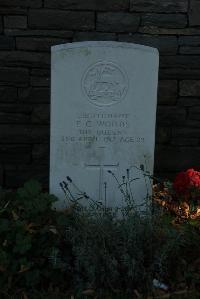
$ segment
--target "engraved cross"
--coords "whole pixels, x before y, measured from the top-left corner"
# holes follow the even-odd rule
[[[99,196],[99,201],[102,201],[103,199],[103,190],[105,181],[104,176],[105,170],[116,170],[119,165],[119,163],[112,164],[111,162],[110,164],[104,163],[98,163],[96,164],[85,164],[85,167],[91,170],[92,169],[97,169],[95,170],[99,171],[99,191],[98,198]],[[102,146],[101,148],[103,148]]]

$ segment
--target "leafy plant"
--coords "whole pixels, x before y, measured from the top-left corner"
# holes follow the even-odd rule
[[[24,185],[24,187],[17,190],[17,192],[7,191],[1,191],[0,198],[0,275],[0,288],[1,292],[6,294],[15,293],[21,293],[36,288],[47,288],[59,285],[61,275],[60,271],[52,268],[49,262],[49,256],[53,248],[61,246],[62,232],[62,225],[59,225],[61,214],[52,209],[52,205],[57,199],[52,195],[43,192],[39,183],[35,181],[30,181]],[[60,230],[59,235],[54,226],[59,226]]]
[[[69,205],[64,211],[56,211],[53,206],[57,199],[52,195],[42,191],[40,184],[35,181],[30,181],[15,192],[1,190],[0,195],[0,298],[5,299],[39,299],[63,299],[95,297],[100,298],[137,298],[147,295],[154,295],[153,280],[160,281],[166,283],[170,291],[183,291],[193,289],[198,290],[200,285],[200,263],[199,256],[200,228],[199,219],[191,219],[177,226],[173,225],[173,215],[157,204],[147,205],[148,209],[139,212],[127,192],[131,178],[123,178],[123,185],[127,206],[122,210],[110,210],[105,205],[95,202],[84,193],[80,193],[79,197],[83,197],[90,203],[87,209],[80,204],[79,199],[71,196]],[[63,182],[61,186],[67,197],[70,196],[70,185],[75,183],[68,177],[67,182]]]

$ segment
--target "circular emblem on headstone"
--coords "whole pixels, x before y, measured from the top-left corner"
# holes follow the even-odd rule
[[[82,87],[86,95],[90,102],[98,106],[105,106],[115,104],[121,101],[125,96],[127,92],[128,88],[128,79],[126,74],[121,67],[111,62],[98,62],[89,67],[86,71],[83,77],[82,83]]]

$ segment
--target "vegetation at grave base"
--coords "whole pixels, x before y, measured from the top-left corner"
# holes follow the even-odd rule
[[[120,186],[122,194],[125,198],[126,205],[123,211],[114,210],[110,210],[104,205],[94,201],[84,193],[80,194],[78,198],[70,193],[70,186],[75,184],[70,177],[65,182],[61,182],[61,186],[71,204],[62,211],[57,211],[52,207],[57,200],[53,195],[43,192],[39,183],[35,181],[29,181],[21,188],[14,192],[1,190],[0,195],[0,298],[27,299],[58,299],[95,298],[113,299],[124,298],[170,298],[175,299],[181,298],[194,299],[199,298],[200,284],[200,235],[199,196],[198,173],[189,172],[189,180],[185,179],[184,187],[180,186],[182,181],[178,176],[173,184],[163,182],[154,186],[153,204],[139,214],[129,191],[130,182],[135,182],[128,171]],[[88,209],[83,208],[79,201],[82,196],[90,203]]]

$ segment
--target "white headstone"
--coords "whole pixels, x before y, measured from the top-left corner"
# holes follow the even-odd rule
[[[141,171],[137,169],[142,163],[146,170],[153,174],[157,92],[158,70],[159,57],[157,49],[136,44],[113,42],[81,42],[61,45],[52,47],[51,107],[51,141],[50,164],[50,192],[60,197],[60,208],[64,203],[64,195],[59,183],[66,180],[66,176],[70,176],[78,187],[92,198],[99,201],[104,201],[106,195],[107,205],[111,207],[121,206],[122,195],[114,177],[107,170],[111,170],[122,183],[122,176],[126,175],[126,169],[130,169],[131,179],[140,178],[131,182],[133,195],[137,203],[141,203],[146,196],[149,186],[146,179]]]

